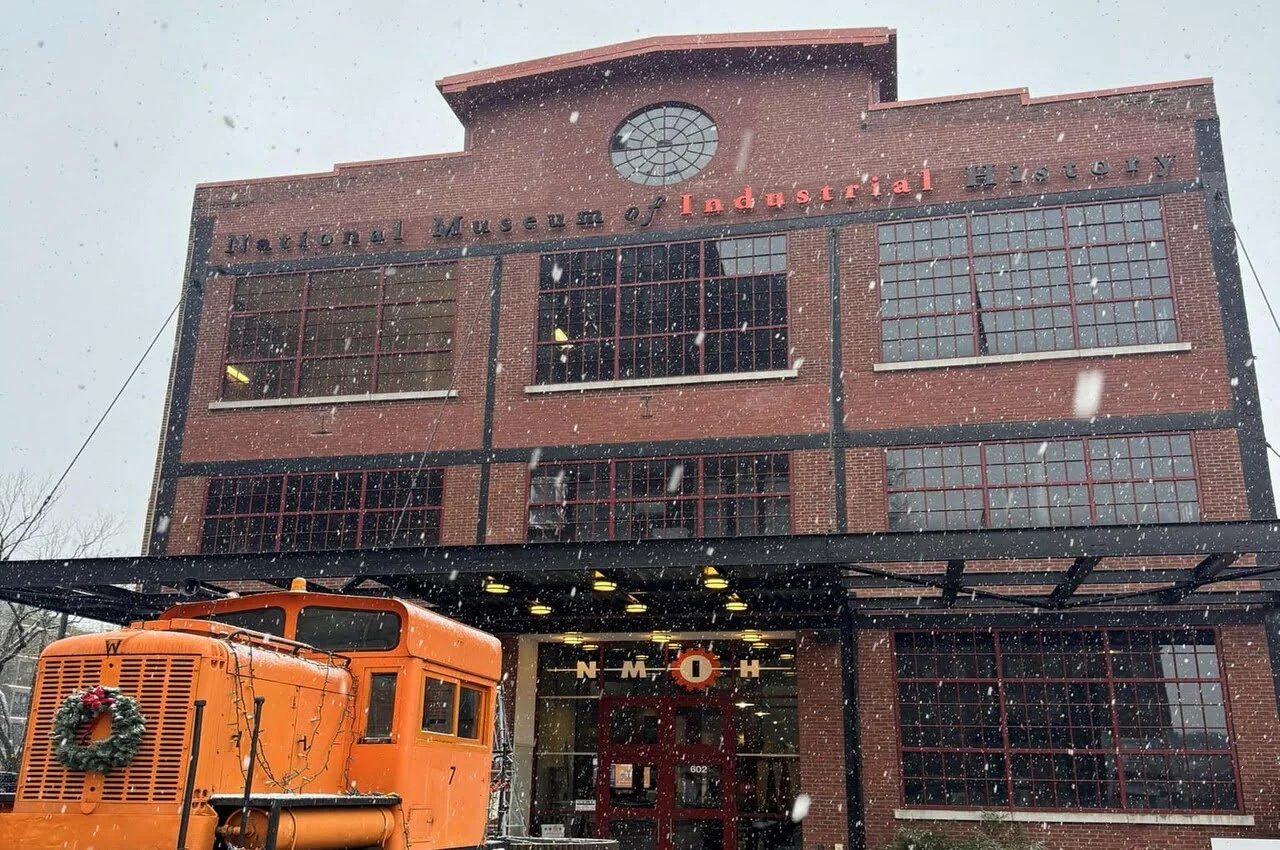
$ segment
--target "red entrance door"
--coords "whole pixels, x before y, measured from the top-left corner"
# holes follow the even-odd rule
[[[733,713],[727,698],[639,698],[603,697],[600,706],[597,785],[597,828],[599,836],[617,838],[620,850],[732,850],[735,846],[734,807]]]

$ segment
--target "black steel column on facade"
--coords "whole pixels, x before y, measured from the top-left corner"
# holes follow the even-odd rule
[[[846,448],[844,414],[844,387],[842,357],[842,332],[838,246],[839,230],[833,227],[829,232],[828,245],[831,310],[830,387],[830,446],[833,457],[835,525],[838,533],[848,532],[846,465]]]
[[[858,661],[857,632],[851,612],[845,607],[840,618],[840,633],[844,715],[844,744],[848,834],[850,850],[866,850],[865,806],[861,764],[861,746],[858,695]]]
[[[497,255],[494,259],[491,281],[488,356],[486,371],[479,488],[477,497],[478,511],[475,541],[477,545],[485,545],[487,536],[487,518],[493,449],[494,411],[496,390],[501,298],[500,294],[503,262],[503,255]]]

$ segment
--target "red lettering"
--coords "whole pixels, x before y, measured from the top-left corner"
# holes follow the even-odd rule
[[[922,169],[921,175],[922,181],[921,192],[932,192],[931,173],[930,169]]]
[[[765,203],[767,207],[774,208],[783,208],[785,204],[785,199],[783,193],[765,193]]]
[[[874,198],[878,198],[881,196],[881,192],[878,177],[871,177],[871,196]]]
[[[903,179],[900,179],[893,182],[891,189],[892,193],[898,195],[909,193],[911,190],[907,180]]]
[[[709,215],[717,215],[723,213],[724,209],[722,201],[716,198],[710,198],[705,201],[704,206],[704,214]]]
[[[692,196],[688,194],[681,195],[681,216],[690,216],[693,214],[692,203]]]
[[[800,205],[805,205],[811,202],[811,195],[808,189],[800,189],[795,194],[795,202]]]
[[[821,192],[821,198],[823,202],[831,202],[833,199],[833,191],[830,185],[822,187]]]
[[[856,200],[857,192],[859,188],[857,184],[850,184],[845,187],[844,198],[848,201],[852,201]]]
[[[748,211],[754,208],[755,204],[755,200],[753,195],[753,191],[751,187],[745,187],[743,194],[734,199],[733,203],[735,208],[740,211]]]

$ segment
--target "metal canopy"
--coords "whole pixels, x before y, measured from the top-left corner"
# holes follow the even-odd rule
[[[1268,520],[1217,523],[796,536],[792,537],[522,544],[357,551],[106,558],[9,562],[0,578],[0,598],[113,622],[149,617],[183,598],[207,598],[277,589],[297,575],[311,580],[313,589],[354,594],[395,595],[418,599],[446,614],[493,631],[637,631],[649,628],[826,628],[845,609],[855,612],[1133,610],[1209,604],[1226,607],[1271,605],[1280,567],[1280,521]],[[701,587],[701,573],[711,565],[730,580],[730,591],[713,592]],[[618,584],[616,593],[593,593],[589,578],[596,569]],[[728,613],[722,605],[731,590],[750,605],[746,612]],[[643,616],[623,613],[628,594],[649,606]],[[482,591],[487,576],[511,587],[503,596]],[[533,617],[527,607],[535,599],[553,607],[551,616]]]

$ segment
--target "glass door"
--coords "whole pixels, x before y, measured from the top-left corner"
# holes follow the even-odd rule
[[[618,839],[620,850],[732,850],[734,843],[733,747],[732,714],[726,700],[690,698],[605,698],[600,704],[599,768],[597,780],[598,834]]]

